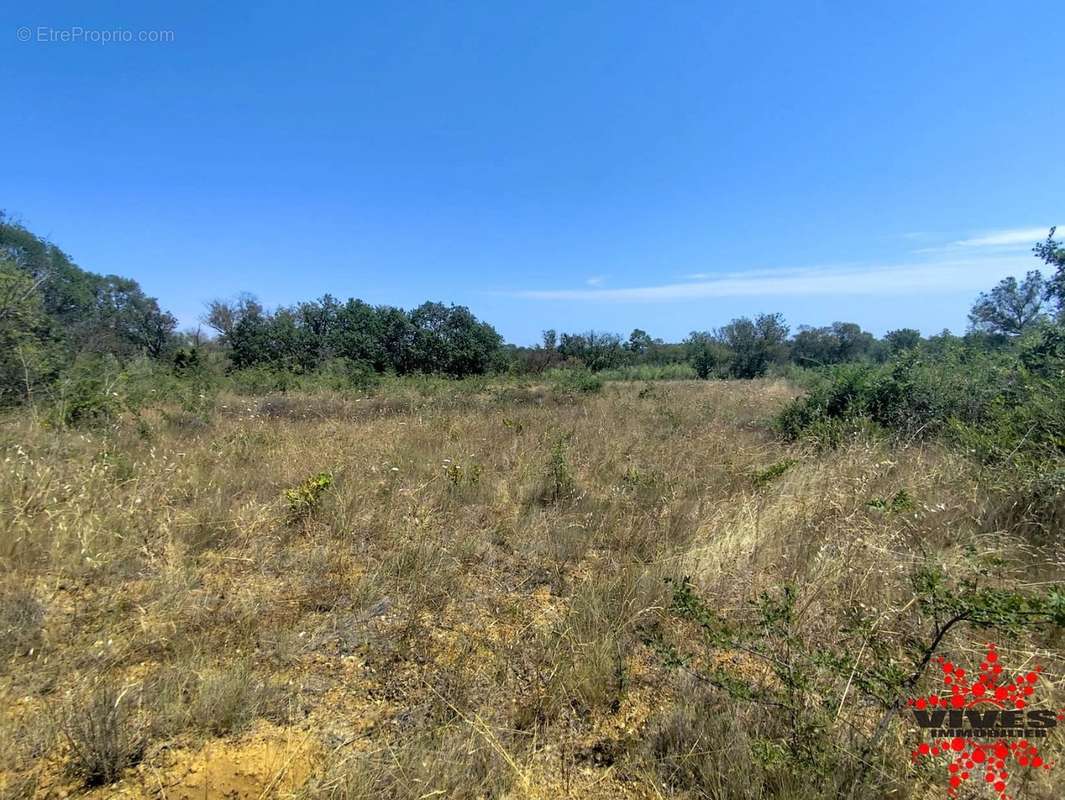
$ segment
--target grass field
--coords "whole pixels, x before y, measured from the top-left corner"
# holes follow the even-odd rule
[[[195,412],[162,404],[98,429],[49,429],[24,410],[2,422],[0,492],[0,797],[321,798],[659,798],[943,797],[942,770],[910,763],[913,730],[895,708],[935,634],[938,601],[965,586],[1037,589],[1063,580],[1062,538],[1043,536],[1013,516],[964,457],[930,444],[857,438],[831,451],[781,443],[769,420],[798,390],[783,381],[608,382],[598,392],[567,392],[533,385],[398,382],[365,397],[326,393],[210,398]],[[992,630],[960,623],[948,631],[938,651],[975,666],[989,638],[1011,664],[1044,664],[1048,699],[1063,701],[1061,635],[1040,629]],[[1036,773],[1010,789],[1017,797],[1062,797],[1065,770]]]

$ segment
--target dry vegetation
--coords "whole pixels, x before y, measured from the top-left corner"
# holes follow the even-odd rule
[[[942,775],[908,763],[913,740],[905,718],[894,719],[872,749],[866,743],[931,637],[933,613],[915,588],[915,577],[937,564],[952,583],[976,577],[986,585],[1043,586],[1062,578],[1061,537],[1033,541],[987,522],[1002,517],[966,461],[931,445],[890,446],[864,437],[825,453],[777,441],[765,423],[795,391],[782,381],[610,384],[598,394],[559,394],[533,387],[393,386],[379,396],[280,395],[257,399],[223,396],[201,415],[163,406],[97,430],[48,429],[23,412],[2,423],[0,489],[0,797],[329,798],[658,798],[942,797]],[[1061,638],[1046,629],[995,633],[959,625],[944,639],[943,651],[972,662],[989,636],[1017,666],[1038,660],[1061,701]],[[1065,769],[1016,785],[1019,797],[1060,797]]]

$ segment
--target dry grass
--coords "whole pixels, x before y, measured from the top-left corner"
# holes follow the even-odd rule
[[[206,745],[244,753],[247,742],[285,732],[316,743],[308,752],[259,772],[232,792],[252,798],[473,797],[838,797],[837,766],[850,763],[880,713],[869,689],[878,659],[907,665],[932,624],[915,600],[910,576],[932,559],[963,575],[1044,585],[1063,577],[1060,543],[1032,543],[989,525],[997,511],[965,462],[934,447],[859,441],[825,454],[784,446],[763,424],[794,391],[783,382],[672,382],[664,385],[610,384],[598,395],[567,396],[506,386],[431,392],[411,384],[368,399],[332,394],[219,399],[213,412],[193,420],[164,407],[101,431],[47,431],[27,417],[9,418],[0,428],[4,467],[0,480],[0,682],[8,710],[0,721],[0,744],[12,743],[0,783],[11,796],[51,797],[115,779],[126,796],[182,796],[167,776],[194,763]],[[901,722],[883,742],[864,796],[916,797],[941,794],[940,776],[911,769]],[[758,633],[750,652],[707,641],[698,625],[670,610],[684,576],[720,617]],[[799,719],[783,718],[711,677],[779,690],[775,660],[811,675]],[[998,640],[1010,659],[1037,659],[1060,684],[1060,639],[1027,632]],[[784,584],[794,586],[795,606],[787,623],[759,623],[759,596],[778,597]],[[295,515],[285,494],[324,472],[333,481]],[[969,661],[986,633],[958,628],[944,646]],[[844,648],[854,662],[841,673],[826,669],[813,656]],[[1053,773],[1027,785],[1025,797],[1055,797]],[[873,506],[904,488],[914,507],[895,510]],[[824,705],[832,705],[823,729],[805,728]],[[47,735],[57,708],[64,736]]]
[[[145,743],[136,718],[135,701],[128,688],[120,689],[104,684],[71,699],[62,713],[60,727],[68,747],[65,765],[70,774],[87,786],[114,783],[124,770],[137,762],[143,754]]]

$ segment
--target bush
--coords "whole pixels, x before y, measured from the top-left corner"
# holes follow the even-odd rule
[[[123,407],[117,390],[120,380],[120,370],[117,360],[112,357],[86,357],[77,360],[62,376],[54,388],[54,403],[50,415],[53,422],[59,426],[100,424],[110,422]]]
[[[179,370],[147,358],[138,358],[122,363],[112,356],[89,355],[77,359],[60,377],[51,389],[52,401],[48,416],[56,426],[91,426],[111,423],[124,412],[134,412],[158,402],[178,403],[183,411],[204,418],[211,409],[218,388],[217,383],[205,370]]]
[[[668,380],[693,380],[700,377],[692,365],[685,363],[672,363],[659,365],[649,364],[630,365],[603,371],[598,374],[601,379],[608,381],[645,381]]]
[[[380,381],[380,377],[375,371],[372,364],[362,361],[356,361],[346,358],[336,358],[325,363],[312,375],[307,383],[339,391],[348,390],[356,390],[365,391],[374,388]]]
[[[566,395],[572,395],[586,393],[597,393],[602,389],[603,381],[600,376],[584,368],[561,368],[548,371],[547,376],[552,388],[557,394]]]
[[[284,699],[283,691],[277,686],[255,674],[243,663],[232,666],[209,669],[200,675],[188,711],[191,724],[197,729],[218,736],[239,731],[259,717],[281,719],[281,706]]]
[[[566,451],[569,436],[563,435],[558,438],[551,450],[540,494],[541,500],[545,502],[556,502],[573,496],[576,491],[576,482],[569,464]]]
[[[229,374],[229,379],[235,391],[240,394],[249,395],[258,395],[298,388],[299,382],[298,377],[293,373],[285,370],[262,366],[255,366],[236,370]]]
[[[293,521],[304,518],[312,514],[318,507],[324,493],[333,484],[333,477],[331,473],[323,472],[309,478],[298,486],[285,491],[284,495],[288,505],[290,517]]]
[[[62,717],[61,730],[70,747],[68,766],[70,772],[89,786],[114,783],[119,778],[123,770],[140,760],[146,744],[144,737],[138,732],[132,713],[133,700],[129,693],[116,691],[114,687],[106,684],[95,688],[84,701],[70,704]]]
[[[37,646],[40,636],[44,614],[43,606],[36,600],[28,588],[21,586],[15,586],[0,590],[0,659],[27,652]]]
[[[793,439],[800,437],[808,430],[827,420],[852,422],[863,419],[903,435],[926,438],[943,431],[955,420],[974,422],[981,420],[990,402],[1001,394],[1007,381],[1000,364],[989,358],[954,358],[926,360],[911,351],[885,365],[859,364],[839,365],[826,371],[822,380],[815,382],[807,396],[791,401],[776,418],[778,431]]]
[[[1065,464],[1065,373],[1058,366],[1058,329],[1047,329],[1015,348],[990,349],[976,340],[934,353],[919,349],[905,350],[885,365],[849,364],[828,369],[811,387],[807,395],[788,404],[775,419],[776,429],[788,439],[811,438],[829,444],[838,442],[847,432],[869,425],[909,439],[940,437],[958,446],[983,465],[1006,468],[1030,480],[1056,472]]]

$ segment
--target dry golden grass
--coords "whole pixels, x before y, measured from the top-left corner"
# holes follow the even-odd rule
[[[996,581],[1043,584],[1063,577],[1060,542],[1031,542],[988,526],[996,511],[966,462],[935,447],[859,441],[825,454],[779,443],[764,424],[795,390],[782,382],[610,384],[598,395],[559,397],[544,389],[509,386],[422,394],[413,387],[366,399],[333,395],[220,398],[208,420],[161,407],[102,431],[45,430],[27,416],[10,417],[0,429],[0,693],[1,797],[344,798],[837,797],[832,763],[846,762],[881,713],[861,689],[880,656],[905,664],[932,626],[915,600],[910,577],[929,558]],[[829,754],[816,787],[777,758],[797,725],[705,681],[706,669],[726,670],[751,687],[779,682],[764,656],[776,647],[815,652],[853,641],[850,674],[820,676],[803,704],[841,697],[830,728],[818,734]],[[767,630],[761,655],[701,643],[698,626],[670,611],[674,589],[685,575],[724,619],[749,623],[760,595],[795,586],[795,611],[786,634]],[[861,796],[940,797],[940,775],[911,768],[904,721],[886,736]],[[1060,639],[1020,632],[999,646],[1009,658],[1038,660],[1061,685]],[[87,775],[77,751],[89,738],[105,762],[117,747],[117,782],[92,788],[113,775]],[[333,477],[318,499],[295,514],[285,493],[322,472]],[[971,661],[986,633],[958,628],[944,646]],[[1024,787],[1025,797],[1060,797],[1061,773],[1042,776]],[[915,499],[913,509],[884,513],[867,505],[904,489]],[[691,659],[671,667],[667,650],[691,645]]]

